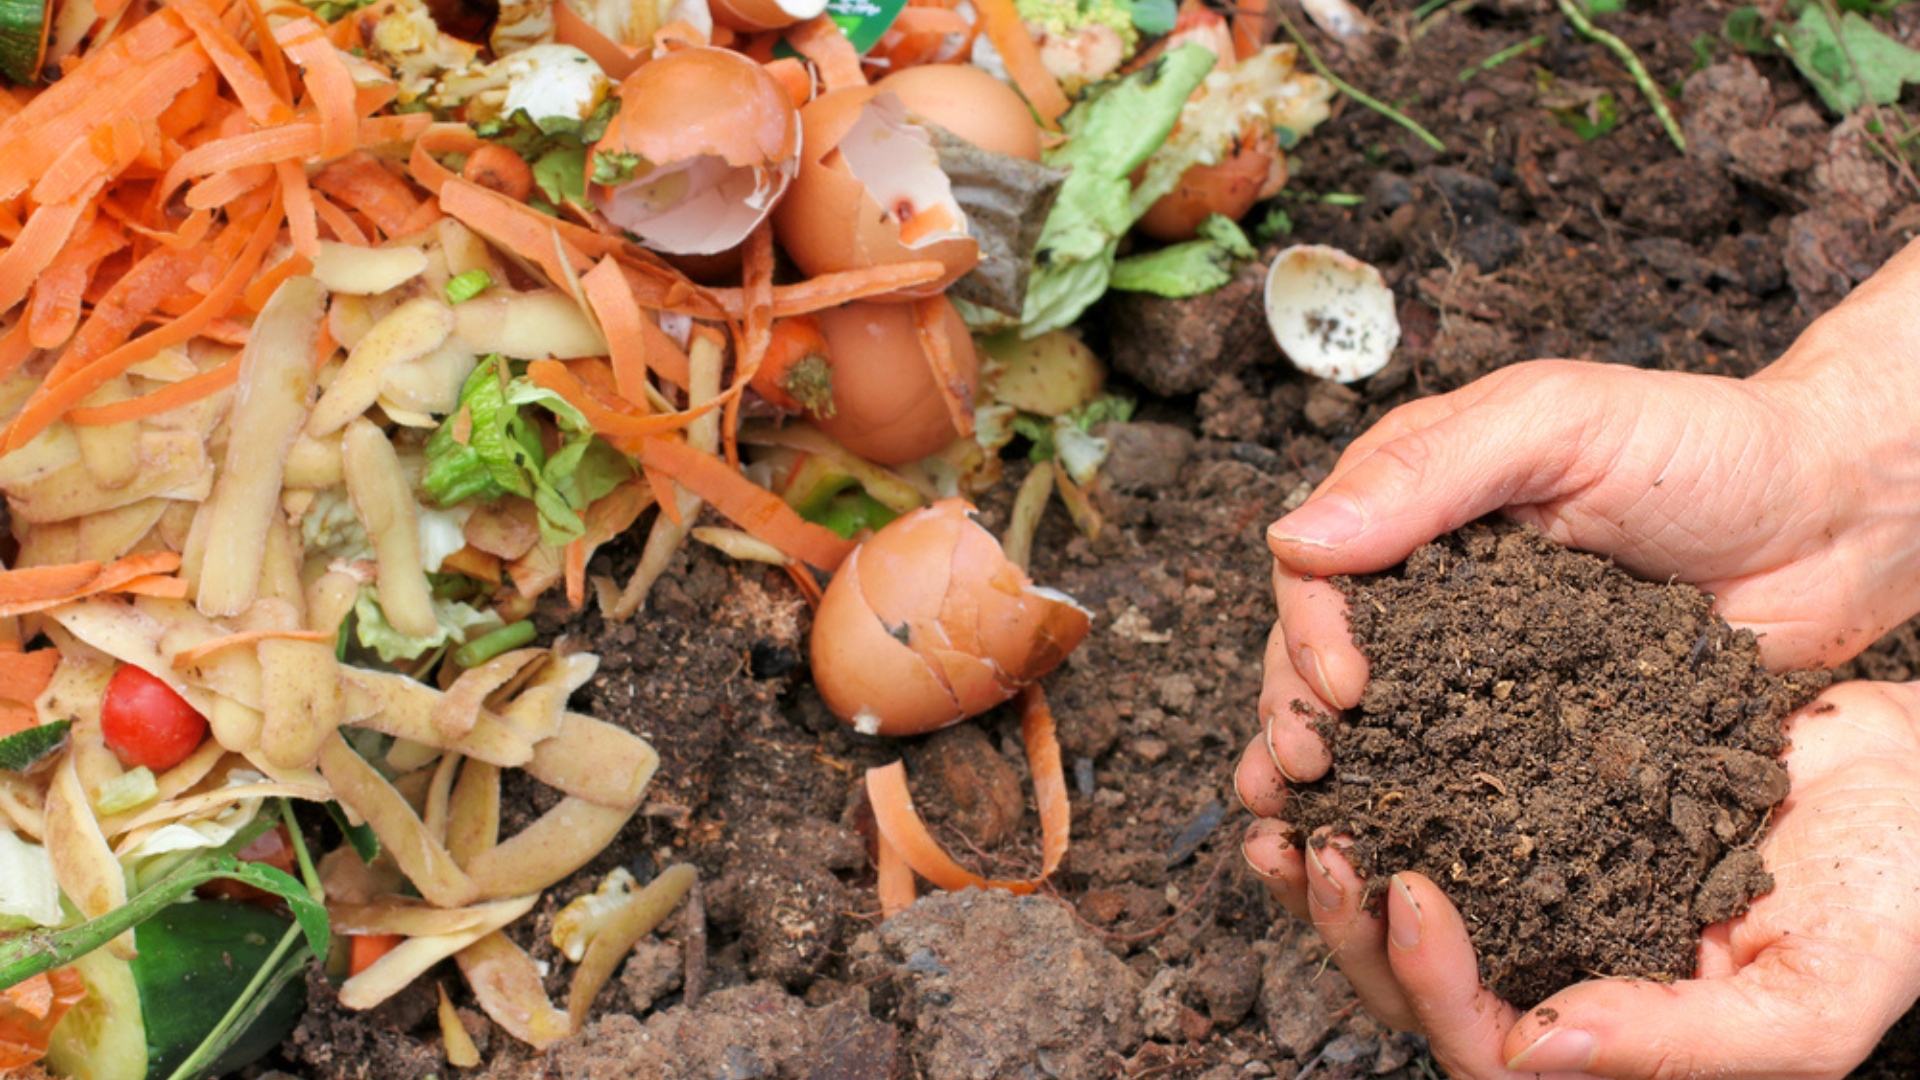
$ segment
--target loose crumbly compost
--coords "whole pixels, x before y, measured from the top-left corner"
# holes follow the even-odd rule
[[[1482,522],[1427,545],[1394,571],[1335,581],[1347,596],[1354,639],[1372,662],[1369,684],[1359,708],[1331,723],[1322,720],[1334,761],[1329,777],[1300,791],[1297,823],[1353,836],[1352,858],[1376,900],[1391,873],[1412,868],[1433,878],[1459,907],[1471,930],[1487,985],[1511,1003],[1529,1006],[1570,984],[1598,974],[1673,979],[1692,976],[1701,927],[1733,917],[1773,885],[1754,844],[1788,787],[1781,722],[1829,681],[1824,673],[1769,674],[1760,664],[1752,633],[1732,630],[1711,611],[1711,599],[1690,586],[1642,583],[1600,558],[1564,550],[1532,528]]]

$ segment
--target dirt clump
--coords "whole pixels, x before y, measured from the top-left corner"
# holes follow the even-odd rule
[[[1110,1055],[1129,1052],[1142,1041],[1141,1001],[1144,981],[1073,920],[1067,908],[1055,899],[971,889],[930,895],[861,938],[853,948],[853,970],[870,987],[874,1002],[904,1024],[908,1048],[926,1080],[1011,1080],[1042,1074],[1064,1080],[1088,1080],[1107,1075]]]
[[[1781,722],[1830,681],[1825,673],[1769,674],[1761,665],[1752,633],[1732,630],[1711,610],[1711,598],[1688,586],[1644,583],[1597,557],[1565,550],[1532,528],[1481,522],[1425,546],[1394,571],[1335,581],[1347,596],[1353,637],[1372,664],[1361,706],[1335,722],[1321,721],[1335,763],[1327,778],[1300,791],[1296,825],[1352,836],[1351,858],[1377,901],[1392,872],[1417,869],[1445,889],[1470,926],[1486,984],[1508,1001],[1529,1006],[1567,985],[1601,974],[1676,980],[1692,976],[1701,928],[1738,915],[1773,883],[1753,846],[1788,789]]]

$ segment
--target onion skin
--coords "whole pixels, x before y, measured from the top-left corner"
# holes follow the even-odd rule
[[[858,301],[816,313],[831,358],[834,411],[831,416],[813,414],[814,422],[842,445],[865,458],[886,465],[907,464],[938,452],[959,437],[918,335],[911,305]],[[945,326],[957,368],[970,389],[978,383],[978,363],[972,340],[956,310],[947,302]]]
[[[1216,212],[1236,221],[1244,217],[1258,200],[1276,194],[1286,181],[1286,162],[1270,129],[1256,128],[1230,156],[1213,165],[1196,165],[1185,171],[1176,189],[1156,201],[1135,225],[1139,231],[1152,238],[1171,243],[1194,239],[1199,224]]]
[[[816,614],[809,647],[816,686],[831,712],[866,734],[915,735],[942,728],[1001,704],[1058,666],[1086,635],[1091,625],[1086,612],[1062,596],[1034,589],[1026,575],[1007,560],[993,536],[972,520],[970,506],[952,498],[903,516],[866,540],[839,568]]]

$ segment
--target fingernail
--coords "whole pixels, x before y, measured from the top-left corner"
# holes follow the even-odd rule
[[[1349,498],[1339,495],[1329,495],[1308,502],[1278,520],[1269,529],[1269,538],[1278,543],[1326,548],[1335,547],[1357,536],[1365,526],[1365,519],[1358,506]]]
[[[1325,670],[1324,665],[1316,649],[1310,646],[1302,646],[1297,650],[1296,667],[1313,688],[1324,704],[1337,709],[1338,705]]]
[[[1416,901],[1400,876],[1396,874],[1391,877],[1390,884],[1393,893],[1405,906],[1406,912],[1389,911],[1389,938],[1396,947],[1409,952],[1418,947],[1423,927],[1423,915]]]
[[[1597,1055],[1597,1041],[1591,1033],[1578,1029],[1563,1028],[1551,1031],[1539,1038],[1507,1063],[1507,1069],[1523,1072],[1538,1072],[1583,1071],[1592,1065]]]
[[[1282,761],[1273,744],[1272,736],[1273,726],[1270,721],[1266,728],[1266,746],[1269,757],[1275,768],[1288,783],[1297,788],[1303,783],[1301,779],[1291,774]]]
[[[1273,880],[1277,875],[1266,868],[1254,857],[1250,849],[1252,843],[1274,829],[1277,823],[1263,819],[1250,825],[1244,834],[1241,846],[1242,858],[1255,875],[1265,880]]]
[[[1337,911],[1343,901],[1345,890],[1332,876],[1320,858],[1315,847],[1309,843],[1305,850],[1309,871],[1307,881],[1310,897],[1317,906],[1328,911]]]

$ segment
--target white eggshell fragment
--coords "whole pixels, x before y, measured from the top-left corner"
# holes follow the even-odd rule
[[[1401,337],[1393,295],[1376,268],[1332,247],[1300,244],[1278,253],[1269,270],[1265,292],[1265,310],[1276,341],[1291,362],[1305,373],[1349,384],[1372,375],[1385,367]]]

